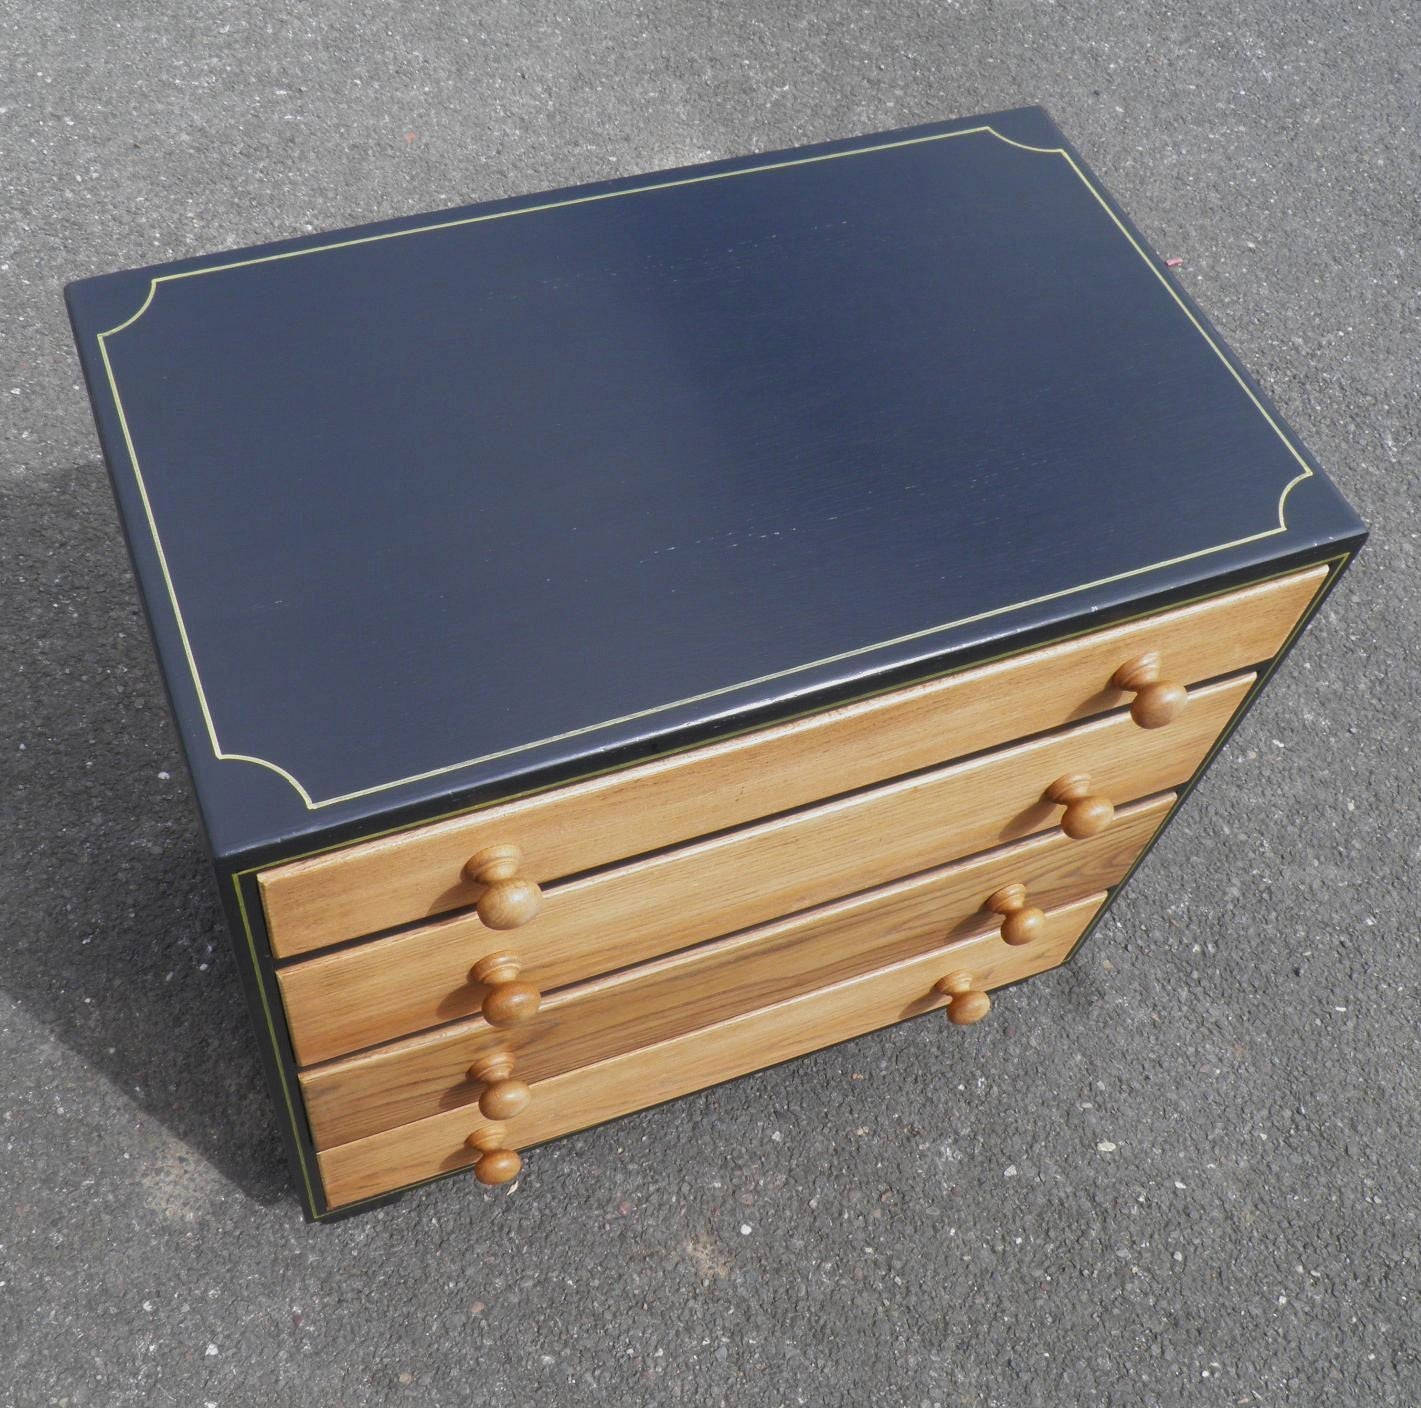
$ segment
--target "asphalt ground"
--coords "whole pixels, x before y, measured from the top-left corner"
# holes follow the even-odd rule
[[[1405,3],[1003,3],[555,4],[0,3],[0,1209],[0,1403],[20,1405],[781,1404],[785,1405],[1421,1405],[1418,1219],[1418,609],[1421,12]],[[485,198],[1024,104],[1043,101],[1187,284],[1374,529],[1372,543],[1078,962],[1005,996],[993,1021],[963,1033],[929,1018],[539,1150],[513,1192],[446,1180],[373,1214],[324,1228],[302,1223],[287,1177],[98,454],[60,300],[64,280],[111,269]]]

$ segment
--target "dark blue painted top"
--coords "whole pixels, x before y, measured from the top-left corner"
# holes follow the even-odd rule
[[[219,856],[303,847],[669,748],[1018,646],[1224,576],[1245,576],[1358,534],[1357,521],[1043,112],[1030,109],[501,202],[88,280],[69,286],[69,304],[103,443],[210,836]]]

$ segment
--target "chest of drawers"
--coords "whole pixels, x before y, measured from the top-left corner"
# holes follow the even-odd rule
[[[557,192],[86,280],[67,290],[76,341],[294,1171],[310,1217],[343,1213],[444,1175],[507,1183],[539,1143],[938,1008],[950,1030],[986,1016],[993,991],[1064,963],[1132,872],[1365,538],[1361,525],[1204,317],[1044,113],[1024,110]]]

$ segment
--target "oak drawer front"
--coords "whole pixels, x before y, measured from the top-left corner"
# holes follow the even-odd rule
[[[1326,568],[1315,568],[1040,650],[584,782],[272,869],[259,877],[272,951],[279,957],[291,956],[471,905],[483,891],[462,869],[471,856],[491,846],[513,844],[523,852],[520,874],[540,884],[783,811],[1116,708],[1133,698],[1110,683],[1117,669],[1146,651],[1157,652],[1163,677],[1187,684],[1258,664],[1275,654],[1324,579]]]
[[[508,1148],[525,1148],[922,1014],[946,1003],[934,984],[951,971],[970,972],[975,989],[991,989],[1059,966],[1106,898],[1099,894],[1047,914],[1044,934],[1028,947],[1008,947],[995,932],[947,945],[830,986],[534,1084],[528,1109],[501,1126]],[[328,1201],[334,1208],[472,1165],[479,1155],[465,1141],[490,1123],[475,1112],[456,1109],[319,1152],[318,1159]]]
[[[476,1018],[309,1070],[300,1079],[316,1147],[339,1145],[461,1105],[472,1106],[488,1087],[468,1072],[492,1057],[511,1057],[509,1074],[524,1082],[537,1082],[893,963],[919,952],[1000,929],[1003,916],[987,907],[986,900],[1011,884],[1025,887],[1021,903],[1046,910],[1117,885],[1153,835],[1176,798],[1169,793],[1126,808],[1111,828],[1087,840],[1073,841],[1058,830],[972,858],[554,994],[531,1021],[508,1031]]]
[[[1057,733],[550,887],[539,917],[520,929],[493,934],[471,913],[286,966],[277,974],[299,1063],[324,1060],[478,1011],[488,990],[470,977],[473,967],[497,953],[511,953],[521,964],[520,978],[546,991],[794,912],[1050,828],[1062,818],[1061,808],[1045,800],[1046,789],[1063,774],[1088,773],[1093,790],[1120,804],[1175,787],[1191,776],[1248,691],[1255,677],[1247,675],[1194,690],[1182,715],[1164,729],[1143,730],[1122,712]]]

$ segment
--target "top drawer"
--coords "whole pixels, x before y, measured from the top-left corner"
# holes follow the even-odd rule
[[[1319,567],[988,665],[571,785],[264,871],[259,880],[273,954],[290,956],[476,903],[484,889],[463,871],[471,856],[495,846],[519,848],[519,876],[541,883],[772,814],[1118,707],[1132,697],[1111,683],[1117,669],[1146,651],[1157,653],[1163,678],[1192,684],[1274,656],[1327,575]]]

